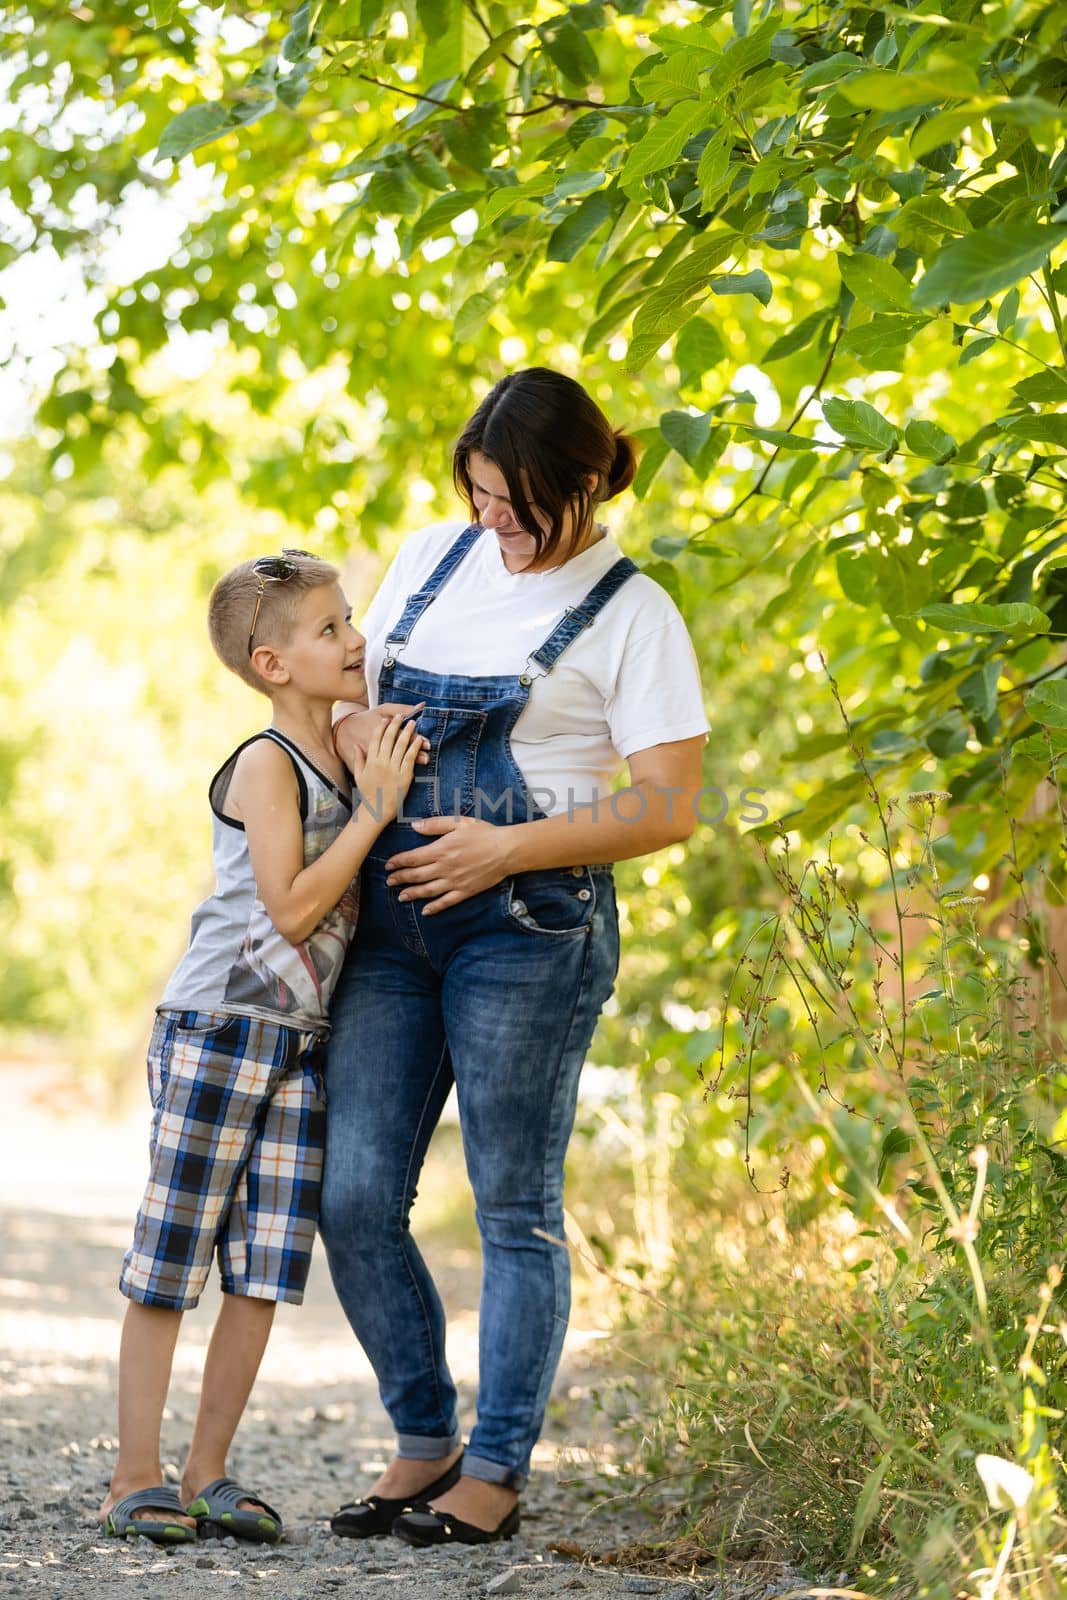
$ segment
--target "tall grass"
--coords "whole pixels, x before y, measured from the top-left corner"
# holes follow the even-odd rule
[[[767,912],[736,956],[721,1002],[717,1049],[698,1070],[703,1087],[672,1171],[673,1265],[651,1275],[639,1249],[632,1251],[619,1340],[632,1353],[640,1404],[619,1393],[620,1425],[630,1416],[633,1456],[651,1480],[687,1489],[665,1497],[665,1549],[680,1541],[702,1561],[783,1560],[821,1585],[878,1597],[1057,1600],[1067,1594],[1067,1523],[1063,1511],[1067,1330],[1061,1278],[1067,1211],[1067,1065],[1049,1001],[1059,970],[1046,960],[1047,983],[1035,984],[1012,915],[1039,941],[1041,917],[1013,840],[998,919],[960,877],[936,790],[888,800],[854,739],[853,754],[867,779],[870,825],[859,837],[882,862],[882,900],[873,901],[856,860],[834,843],[798,862],[784,827],[763,848]],[[700,1139],[733,1118],[748,1182],[710,1186]]]

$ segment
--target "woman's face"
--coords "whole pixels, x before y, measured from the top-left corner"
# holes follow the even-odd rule
[[[520,525],[512,507],[506,480],[498,467],[481,452],[471,451],[467,464],[472,487],[472,498],[481,523],[495,532],[504,562],[509,571],[537,570],[537,540]],[[551,559],[553,565],[561,564],[577,552],[574,543],[575,524],[572,510],[569,506],[565,512],[562,542]],[[550,519],[532,502],[531,509],[538,526],[546,533],[550,530]],[[521,473],[523,489],[529,491],[526,475]]]

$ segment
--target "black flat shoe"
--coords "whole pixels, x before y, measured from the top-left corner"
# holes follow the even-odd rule
[[[389,1497],[373,1495],[343,1505],[330,1520],[331,1531],[342,1537],[361,1538],[386,1535],[391,1532],[393,1523],[401,1514],[423,1508],[434,1495],[443,1493],[457,1482],[461,1475],[463,1452],[447,1471],[416,1494],[405,1497]]]
[[[520,1524],[520,1509],[517,1503],[494,1530],[485,1530],[441,1511],[417,1508],[398,1516],[392,1525],[392,1533],[407,1544],[420,1547],[452,1543],[478,1545],[511,1538],[518,1532]]]

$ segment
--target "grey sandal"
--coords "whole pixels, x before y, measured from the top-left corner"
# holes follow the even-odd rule
[[[195,1517],[198,1528],[204,1535],[222,1537],[229,1535],[252,1542],[274,1544],[282,1538],[283,1526],[281,1517],[261,1498],[243,1488],[233,1479],[225,1477],[208,1484],[186,1509],[188,1515]],[[258,1510],[241,1509],[239,1503],[243,1500],[253,1501]]]
[[[159,1544],[173,1544],[197,1542],[197,1530],[182,1522],[165,1520],[166,1513],[174,1513],[179,1517],[188,1515],[175,1489],[167,1485],[160,1485],[133,1492],[125,1496],[112,1508],[104,1524],[104,1533],[109,1536],[127,1538],[140,1536]],[[137,1518],[132,1514],[139,1509],[151,1509],[165,1513],[163,1518]]]

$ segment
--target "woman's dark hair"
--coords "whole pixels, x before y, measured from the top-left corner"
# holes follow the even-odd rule
[[[537,540],[538,559],[555,552],[563,538],[565,510],[573,508],[577,531],[584,532],[592,520],[596,505],[623,491],[633,480],[637,466],[635,440],[614,428],[579,382],[551,369],[536,367],[509,374],[494,386],[466,425],[453,453],[453,482],[477,520],[469,468],[470,453],[477,451],[493,463],[505,478],[516,522]],[[533,505],[550,521],[548,530],[541,528],[533,515]],[[594,473],[597,481],[592,489],[585,480]]]

